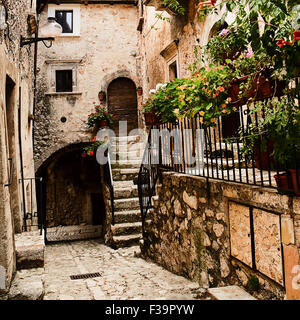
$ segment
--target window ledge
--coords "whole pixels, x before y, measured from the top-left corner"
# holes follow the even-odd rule
[[[80,35],[78,34],[62,34],[58,36],[57,39],[62,38],[80,38]]]
[[[45,95],[51,95],[55,96],[66,95],[82,95],[82,92],[46,92]]]

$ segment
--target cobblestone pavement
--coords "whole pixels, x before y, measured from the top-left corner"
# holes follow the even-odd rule
[[[199,288],[197,283],[189,281],[183,277],[172,274],[161,267],[153,263],[137,257],[135,252],[139,252],[139,247],[124,248],[116,250],[111,249],[100,242],[96,240],[47,245],[45,255],[45,272],[44,279],[45,293],[44,300],[73,300],[146,299],[165,299],[180,300],[205,298],[205,290]],[[96,278],[81,280],[71,280],[70,275],[82,274],[99,272],[101,276]]]

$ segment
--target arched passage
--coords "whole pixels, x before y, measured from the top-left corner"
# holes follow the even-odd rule
[[[116,134],[119,135],[119,121],[127,121],[127,133],[134,129],[138,128],[137,96],[135,83],[131,79],[123,77],[121,77],[112,81],[109,85],[107,90],[108,102],[108,110],[117,116],[117,120],[112,127]]]
[[[86,238],[103,235],[103,228],[105,221],[105,208],[101,180],[101,173],[100,166],[94,157],[81,158],[81,151],[84,144],[78,144],[62,149],[50,157],[36,173],[43,178],[43,212],[45,212],[47,223],[47,239],[56,241],[63,240],[76,240],[76,233],[78,233],[77,239],[82,239],[86,232]],[[99,232],[89,235],[87,230],[91,230],[91,226],[97,226]]]

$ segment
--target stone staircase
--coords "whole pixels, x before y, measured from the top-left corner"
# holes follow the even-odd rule
[[[142,227],[139,202],[137,186],[133,184],[133,179],[138,176],[140,165],[144,151],[145,143],[141,140],[139,136],[130,136],[126,137],[116,137],[111,142],[113,151],[115,151],[116,159],[116,163],[112,165],[112,171],[114,187],[115,224],[112,228],[114,246],[117,248],[138,245],[139,241],[141,238]]]

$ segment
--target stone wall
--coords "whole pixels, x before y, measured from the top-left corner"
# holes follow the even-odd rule
[[[16,265],[15,260],[14,237],[14,232],[22,232],[23,218],[23,199],[19,180],[22,176],[21,171],[22,164],[20,154],[19,133],[21,137],[24,178],[34,177],[32,139],[32,124],[27,117],[33,112],[33,82],[34,78],[33,69],[34,56],[33,51],[33,47],[27,46],[20,49],[20,36],[29,37],[30,35],[27,25],[27,18],[29,14],[35,15],[35,1],[21,0],[19,1],[7,0],[2,2],[6,4],[8,11],[8,20],[9,28],[0,32],[0,145],[0,263],[0,290],[5,290],[9,287]],[[12,172],[10,172],[10,162],[7,158],[12,158],[14,166]],[[12,176],[12,184],[9,186],[5,186],[9,181],[10,176]],[[21,111],[20,121],[18,119],[18,110],[19,106]],[[18,125],[20,123],[20,131]]]
[[[134,81],[137,87],[140,85],[138,71],[139,59],[137,25],[137,7],[129,4],[90,4],[86,5],[82,4],[80,8],[80,36],[62,36],[56,39],[51,49],[41,48],[41,57],[39,61],[38,100],[38,106],[36,114],[35,156],[36,170],[53,153],[69,144],[90,141],[93,135],[84,123],[94,107],[93,102],[99,104],[98,97],[98,92],[102,90],[106,91],[111,81],[119,77],[127,77]],[[54,69],[58,67],[65,68],[72,68],[74,77],[73,82],[73,92],[65,93],[55,93]],[[41,16],[41,24],[45,23],[48,13],[47,6]],[[66,117],[66,122],[61,122],[62,117]]]
[[[243,286],[257,298],[266,299],[283,299],[286,293],[287,299],[300,299],[300,290],[292,286],[292,281],[297,276],[295,269],[299,263],[299,223],[300,213],[299,208],[300,198],[280,195],[275,190],[236,184],[222,181],[210,180],[208,186],[204,178],[190,176],[171,173],[163,173],[162,183],[157,189],[158,195],[154,200],[154,209],[150,210],[146,227],[146,236],[142,248],[143,254],[149,257],[169,270],[199,282],[203,287],[214,287],[237,284]]]
[[[200,20],[196,10],[196,0],[190,0],[186,2],[186,12],[184,16],[178,15],[171,15],[165,11],[156,11],[154,6],[151,5],[153,1],[148,1],[150,5],[144,6],[143,22],[140,34],[141,57],[142,73],[142,80],[144,91],[144,100],[149,97],[149,91],[155,88],[158,83],[162,83],[169,80],[168,71],[168,63],[176,56],[178,71],[178,77],[185,77],[190,75],[189,66],[199,58],[200,51],[200,47],[206,44],[209,39],[210,33],[216,23],[221,17],[223,12],[213,15],[208,16],[204,21]],[[170,22],[161,20],[156,18],[156,14],[162,14],[165,18],[170,19]],[[229,14],[226,21],[229,25],[233,19],[233,15]],[[176,46],[172,45],[176,41]]]

